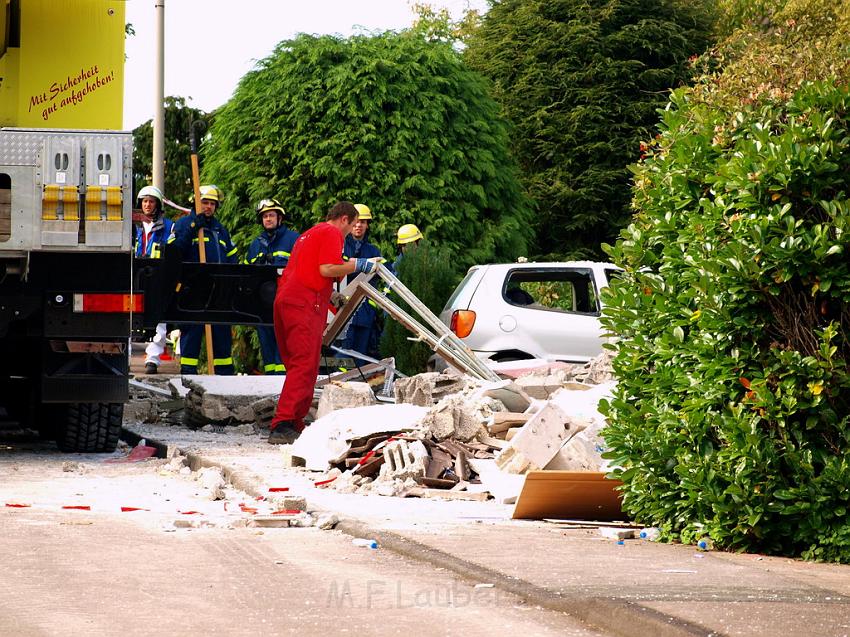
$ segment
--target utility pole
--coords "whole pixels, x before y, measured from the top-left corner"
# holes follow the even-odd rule
[[[164,143],[165,139],[164,120],[164,48],[165,34],[164,30],[165,0],[155,0],[156,22],[156,56],[155,85],[154,89],[155,101],[153,128],[152,180],[154,186],[164,192]]]

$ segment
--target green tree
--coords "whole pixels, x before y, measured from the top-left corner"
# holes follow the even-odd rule
[[[530,233],[530,209],[509,154],[506,128],[482,78],[467,68],[449,42],[428,41],[419,30],[347,38],[304,35],[279,43],[274,52],[241,80],[231,100],[218,111],[203,151],[205,178],[224,188],[226,198],[220,216],[243,248],[257,232],[251,208],[260,198],[274,196],[284,204],[290,224],[300,231],[319,221],[334,202],[342,199],[369,204],[374,216],[370,235],[389,253],[399,225],[415,222],[433,243],[446,247],[459,267],[496,258],[511,259],[524,253]]]
[[[850,209],[850,98],[846,54],[850,33],[849,8],[816,0],[787,1],[773,16],[775,27],[749,23],[710,54],[724,65],[703,77],[694,89],[676,91],[664,113],[660,135],[647,145],[645,160],[635,167],[634,220],[608,252],[626,270],[606,294],[605,326],[616,335],[614,367],[619,383],[613,400],[605,407],[609,420],[605,435],[616,472],[624,481],[624,507],[643,522],[663,527],[671,536],[690,541],[705,533],[725,547],[850,562],[850,496],[845,486],[850,478],[850,268],[848,264]]]
[[[207,127],[212,117],[198,109],[187,106],[184,98],[170,96],[165,98],[164,126],[165,130],[165,176],[164,195],[177,203],[187,203],[193,191],[191,164],[191,122],[200,121]],[[152,174],[152,154],[153,132],[152,120],[148,120],[133,131],[135,149],[133,169],[134,175],[134,196],[143,186],[151,184]]]
[[[465,58],[471,66],[492,80],[493,92],[513,126],[512,145],[519,160],[525,184],[537,207],[537,249],[540,253],[578,257],[599,257],[601,242],[612,240],[628,219],[630,193],[627,166],[638,158],[640,142],[658,122],[657,109],[664,106],[669,90],[689,78],[688,57],[704,52],[712,25],[703,4],[663,0],[504,0],[495,2],[479,27],[467,40]]]

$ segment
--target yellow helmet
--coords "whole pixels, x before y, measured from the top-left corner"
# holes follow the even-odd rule
[[[369,207],[363,204],[354,204],[355,209],[358,211],[360,220],[372,220],[372,216],[371,211]]]
[[[213,185],[203,185],[199,187],[200,195],[201,200],[205,199],[214,201],[220,204],[223,197],[221,191],[217,186]]]
[[[399,228],[397,235],[397,244],[401,245],[413,242],[423,238],[422,234],[416,225],[412,224],[405,224]]]
[[[256,205],[256,215],[257,223],[262,224],[262,218],[264,213],[268,211],[276,211],[278,214],[278,221],[279,225],[283,221],[285,214],[283,206],[275,199],[263,199]]]

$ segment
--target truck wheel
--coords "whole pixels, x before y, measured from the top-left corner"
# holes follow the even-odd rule
[[[124,403],[71,403],[66,406],[64,422],[60,422],[57,443],[60,449],[67,452],[112,452],[116,448],[122,424]]]

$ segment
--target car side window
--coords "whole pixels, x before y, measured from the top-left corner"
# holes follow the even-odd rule
[[[599,311],[599,303],[592,271],[585,269],[542,269],[516,269],[508,273],[503,289],[503,298],[509,304],[515,306],[569,313],[590,314],[596,315]]]

